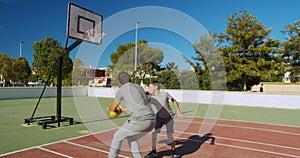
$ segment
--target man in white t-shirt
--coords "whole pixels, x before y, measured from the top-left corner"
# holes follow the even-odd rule
[[[129,118],[114,134],[109,153],[108,158],[116,158],[118,154],[123,140],[127,139],[129,145],[134,158],[142,158],[139,148],[138,139],[145,135],[149,132],[153,130],[155,123],[155,116],[154,112],[151,107],[150,99],[146,97],[144,89],[139,85],[130,82],[130,76],[127,72],[122,72],[118,75],[118,79],[121,86],[118,90],[115,95],[115,102],[119,106],[122,100],[124,103],[124,107],[120,106],[123,110],[125,109],[130,114]]]

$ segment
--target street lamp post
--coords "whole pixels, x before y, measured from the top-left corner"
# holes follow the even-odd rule
[[[135,42],[135,72],[137,68],[137,42],[138,38],[137,40],[138,36],[138,26],[140,22],[136,22],[136,29]]]
[[[22,56],[22,44],[25,42],[20,42],[20,59]]]

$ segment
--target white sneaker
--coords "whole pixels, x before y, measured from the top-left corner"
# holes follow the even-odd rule
[[[172,155],[171,153],[171,158],[180,158],[182,156],[177,154],[176,153],[174,149]]]
[[[157,152],[154,150],[151,151],[151,152],[147,154],[144,158],[154,158],[158,156]]]
[[[181,156],[176,154],[172,154],[171,157],[172,158],[180,158]]]

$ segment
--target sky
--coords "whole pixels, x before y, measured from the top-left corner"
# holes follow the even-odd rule
[[[84,42],[70,52],[70,57],[82,59],[86,65],[94,67],[104,67],[111,64],[109,57],[112,52],[116,52],[119,45],[130,42],[135,43],[136,32],[138,29],[137,40],[147,40],[150,46],[162,49],[165,57],[163,62],[165,63],[173,61],[184,67],[185,65],[181,57],[182,55],[190,58],[195,55],[192,44],[200,40],[200,35],[210,32],[225,33],[227,18],[234,13],[245,10],[250,14],[254,15],[258,20],[268,28],[273,28],[270,37],[283,41],[285,36],[279,31],[283,30],[285,25],[291,24],[300,19],[300,0],[211,0],[207,1],[201,0],[190,0],[186,1],[180,0],[74,0],[67,1],[63,0],[0,0],[0,53],[5,53],[12,57],[17,58],[21,56],[26,58],[30,64],[33,62],[33,47],[34,42],[39,42],[49,36],[60,42],[64,48],[67,40],[67,33],[68,3],[70,2],[99,14],[103,15],[103,30],[106,34],[103,38],[101,45],[96,45]],[[67,44],[70,45],[76,40],[70,38]],[[136,27],[136,22],[140,22],[137,28]]]

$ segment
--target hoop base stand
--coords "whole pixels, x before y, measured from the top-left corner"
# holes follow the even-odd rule
[[[61,117],[61,119],[60,120],[56,119],[56,116],[45,116],[41,117],[37,117],[32,119],[30,118],[25,118],[25,124],[29,124],[34,122],[38,122],[38,125],[42,125],[42,128],[45,129],[46,129],[48,124],[51,124],[61,122],[69,122],[69,125],[73,125],[74,123],[74,118],[68,117]]]

